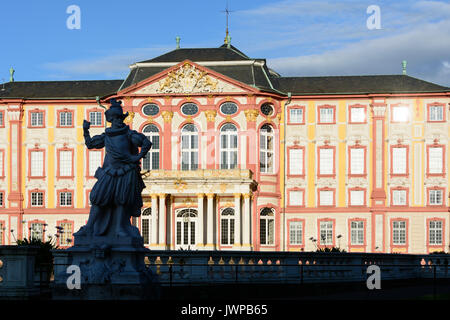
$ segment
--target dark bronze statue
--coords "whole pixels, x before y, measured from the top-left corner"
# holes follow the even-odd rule
[[[143,204],[141,193],[145,186],[140,173],[140,161],[151,148],[151,143],[145,135],[129,128],[123,121],[129,114],[124,114],[120,102],[114,99],[110,99],[111,106],[105,113],[106,121],[111,122],[111,127],[105,129],[104,133],[91,137],[89,133],[90,122],[84,120],[83,127],[85,143],[88,149],[100,149],[105,147],[106,151],[103,166],[97,169],[95,176],[98,180],[95,184],[90,194],[91,208],[87,224],[78,231],[74,236],[101,236],[130,237],[135,238],[140,236],[138,229],[130,224],[130,217],[140,217]]]

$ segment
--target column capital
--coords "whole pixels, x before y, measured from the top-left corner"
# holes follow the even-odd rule
[[[239,198],[240,200],[241,194],[242,193],[235,193],[233,194],[235,198]]]
[[[204,198],[205,194],[203,193],[197,193],[197,198],[202,199]]]
[[[158,196],[158,194],[151,194],[151,198],[154,199],[156,199]]]
[[[215,194],[216,193],[207,193],[206,196],[210,199],[214,198]]]
[[[164,193],[160,193],[157,195],[161,198],[164,198],[168,195]]]
[[[243,195],[244,199],[248,199],[253,195],[250,193],[244,193]]]

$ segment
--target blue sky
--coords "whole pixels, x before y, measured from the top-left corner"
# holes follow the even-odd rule
[[[401,74],[401,60],[408,60],[407,74],[450,87],[450,1],[400,0],[396,1],[290,0],[229,0],[232,44],[251,57],[267,59],[269,66],[285,76],[346,75],[381,74]],[[9,80],[9,67],[14,66],[16,81],[99,79],[122,79],[128,74],[128,64],[154,57],[175,48],[175,36],[181,36],[181,47],[217,47],[222,44],[225,34],[225,0],[166,1],[44,0],[38,1],[17,0],[3,1],[0,13],[0,27],[2,34],[0,57],[0,82]],[[67,15],[66,10],[69,5],[78,5],[81,10],[81,30],[69,30],[66,26]],[[381,29],[369,30],[365,24],[370,15],[366,12],[368,5],[379,5],[381,12]]]

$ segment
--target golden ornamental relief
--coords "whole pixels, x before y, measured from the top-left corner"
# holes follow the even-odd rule
[[[187,186],[187,183],[182,180],[183,179],[179,179],[174,182],[175,189],[180,192],[184,190]]]
[[[214,79],[207,75],[207,72],[199,70],[194,66],[186,62],[184,65],[168,73],[167,77],[159,82],[159,87],[156,92],[163,93],[188,93],[211,92],[218,91],[218,80]]]
[[[169,111],[162,111],[161,114],[164,120],[164,122],[169,123],[170,123],[173,117],[173,112]]]
[[[246,116],[247,121],[256,121],[257,117],[259,113],[258,110],[250,109],[246,110],[244,110],[245,118]]]
[[[215,120],[215,116],[216,118],[217,112],[214,110],[208,110],[204,111],[204,112],[207,119],[207,121],[214,122]]]
[[[132,124],[134,119],[135,113],[133,112],[127,112],[129,113],[127,117],[124,119],[124,123],[127,125],[128,125]]]
[[[224,193],[225,193],[228,187],[228,184],[224,183],[220,184],[220,188],[219,186],[221,192]]]

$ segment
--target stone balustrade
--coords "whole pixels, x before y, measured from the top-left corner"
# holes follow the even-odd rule
[[[450,260],[450,255],[423,255],[336,253],[318,253],[306,252],[302,253],[282,252],[256,252],[210,251],[154,251],[146,257],[147,266],[157,274],[162,285],[180,285],[189,283],[189,285],[212,283],[288,283],[347,282],[366,281],[368,276],[367,269],[370,265],[376,265],[380,267],[382,280],[391,280],[429,278],[450,278],[449,264]]]

